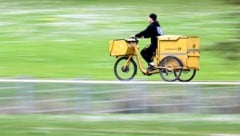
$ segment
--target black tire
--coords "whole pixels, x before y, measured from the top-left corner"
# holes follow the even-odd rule
[[[128,59],[128,57],[123,57],[119,58],[115,63],[114,68],[114,73],[118,80],[127,81],[133,79],[137,72],[137,66],[134,60],[132,59],[130,59],[129,65],[125,68],[123,68],[123,66],[126,62]]]
[[[162,60],[159,65],[160,66],[160,70],[159,68],[161,78],[166,81],[171,82],[178,80],[178,79],[181,75],[183,66],[180,60],[177,58],[173,56],[168,56],[163,59]]]
[[[190,69],[188,70],[183,70],[181,75],[178,79],[179,81],[184,82],[189,82],[190,81],[195,77],[196,71],[195,69]]]

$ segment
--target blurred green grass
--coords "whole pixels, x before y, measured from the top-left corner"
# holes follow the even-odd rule
[[[98,136],[102,135],[107,136],[150,136],[167,136],[216,136],[229,135],[238,136],[240,133],[239,126],[240,128],[239,119],[240,121],[239,115],[209,115],[187,114],[164,114],[160,115],[150,114],[139,114],[121,115],[117,114],[113,115],[106,115],[102,114],[100,115],[0,115],[1,122],[0,123],[0,135],[17,136],[62,136],[68,135],[75,136],[83,135],[86,136]]]
[[[233,16],[233,14],[239,13],[239,6],[231,5],[225,1],[215,1],[207,0],[197,1],[191,0],[181,1],[177,0],[147,1],[142,1],[134,0],[130,1],[124,0],[120,1],[108,0],[99,0],[81,1],[75,0],[64,1],[56,0],[52,1],[48,0],[37,1],[31,0],[25,0],[19,1],[15,0],[7,1],[0,0],[1,4],[0,13],[0,24],[1,28],[0,35],[0,77],[31,76],[37,78],[78,78],[101,79],[115,79],[113,72],[113,66],[116,59],[109,56],[108,51],[108,43],[109,39],[125,38],[144,29],[147,25],[146,18],[149,13],[154,12],[158,14],[160,22],[166,34],[191,35],[195,35],[201,37],[201,68],[194,80],[239,80],[240,73],[239,70],[240,66],[239,59],[233,60],[227,59],[222,53],[218,53],[219,48],[223,48],[228,45],[224,45],[214,46],[217,44],[234,40],[238,40],[237,37],[239,35],[237,25],[240,20],[238,16]],[[157,80],[161,79],[158,74],[147,78],[139,72],[136,79]],[[139,43],[143,48],[148,42],[148,40],[144,40]],[[209,47],[213,47],[209,51]]]

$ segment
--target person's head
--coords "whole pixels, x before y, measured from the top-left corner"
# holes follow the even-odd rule
[[[153,13],[151,13],[148,17],[148,22],[151,23],[156,21],[157,19],[157,15]]]

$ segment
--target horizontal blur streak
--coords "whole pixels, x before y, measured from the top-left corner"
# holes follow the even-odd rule
[[[220,82],[209,82],[179,83],[167,83],[163,82],[157,83],[140,81],[136,82],[111,82],[89,81],[89,83],[77,79],[73,81],[67,80],[46,80],[22,80],[24,79],[11,82],[8,80],[5,81],[1,80],[0,87],[0,114],[31,114],[36,113],[41,114],[45,113],[50,114],[56,114],[60,113],[64,114],[95,113],[204,113],[227,114],[240,113],[240,106],[239,102],[240,96],[240,86],[239,82],[235,82],[235,84]]]
[[[0,129],[2,129],[1,134],[5,134],[6,133],[11,136],[24,136],[47,135],[62,135],[60,134],[76,136],[80,134],[83,135],[87,135],[91,136],[95,135],[114,136],[118,136],[122,135],[133,136],[165,135],[178,136],[182,135],[187,136],[201,135],[214,136],[239,136],[239,115],[208,115],[186,114],[174,114],[152,115],[148,114],[144,115],[134,114],[136,115],[106,115],[102,114],[100,115],[18,115],[14,116],[10,115],[0,115],[1,122]],[[222,118],[224,120],[218,120]],[[24,125],[21,123],[24,122]]]

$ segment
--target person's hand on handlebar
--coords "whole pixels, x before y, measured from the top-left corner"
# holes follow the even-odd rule
[[[130,38],[136,39],[137,37],[135,35],[131,35]]]
[[[138,39],[143,38],[144,38],[144,36],[140,37],[136,37],[136,35],[131,35],[130,38]]]

